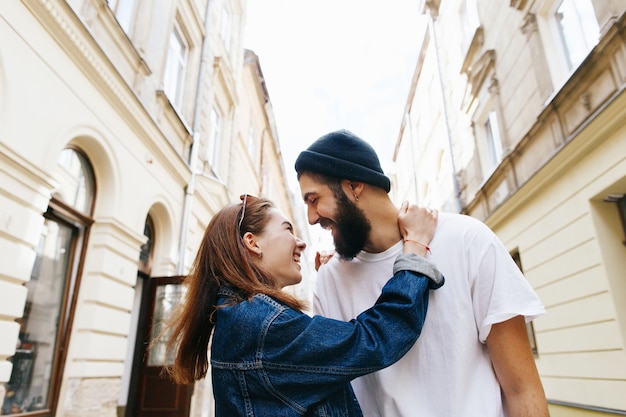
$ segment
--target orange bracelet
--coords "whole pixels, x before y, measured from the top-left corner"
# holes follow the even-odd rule
[[[404,239],[404,242],[412,242],[417,244],[423,247],[427,250],[428,253],[431,253],[431,250],[429,246],[420,242],[416,241],[417,240],[408,239]]]

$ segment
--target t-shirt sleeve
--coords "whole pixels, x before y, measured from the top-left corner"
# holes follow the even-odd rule
[[[500,323],[519,315],[524,315],[527,322],[545,313],[545,309],[540,299],[500,240],[493,234],[488,241],[478,263],[474,282],[472,300],[480,342],[484,344],[493,324]]]

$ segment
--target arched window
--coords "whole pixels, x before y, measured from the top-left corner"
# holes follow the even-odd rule
[[[18,346],[15,355],[10,359],[13,364],[11,377],[5,388],[7,392],[2,407],[2,415],[11,415],[34,411],[52,415],[58,402],[58,395],[65,356],[65,350],[68,345],[75,300],[78,288],[83,254],[91,219],[95,194],[95,185],[92,169],[86,158],[77,150],[67,148],[60,155],[54,176],[59,186],[53,193],[44,220],[39,243],[35,249],[36,255],[30,279],[25,285],[28,289],[25,310],[22,318],[18,320],[20,327]]]
[[[76,150],[68,148],[61,152],[58,161],[58,171],[55,179],[59,182],[59,186],[53,193],[53,198],[68,206],[72,209],[86,216],[91,216],[93,207],[94,193],[94,183],[92,170],[90,164],[82,154]]]
[[[150,215],[147,216],[144,228],[144,236],[146,237],[146,241],[141,247],[139,259],[138,264],[138,272],[145,274],[145,277],[149,277],[151,271],[153,251],[154,241],[154,224],[152,219]]]

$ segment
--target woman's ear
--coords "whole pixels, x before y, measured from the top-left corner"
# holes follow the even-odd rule
[[[246,232],[243,236],[243,242],[246,247],[251,253],[251,254],[257,256],[258,258],[262,252],[257,240],[257,238],[254,234],[250,232]]]

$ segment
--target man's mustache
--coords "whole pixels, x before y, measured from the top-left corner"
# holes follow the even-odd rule
[[[332,229],[334,222],[328,219],[324,218],[323,218],[319,220],[319,223],[322,228],[328,230]]]

